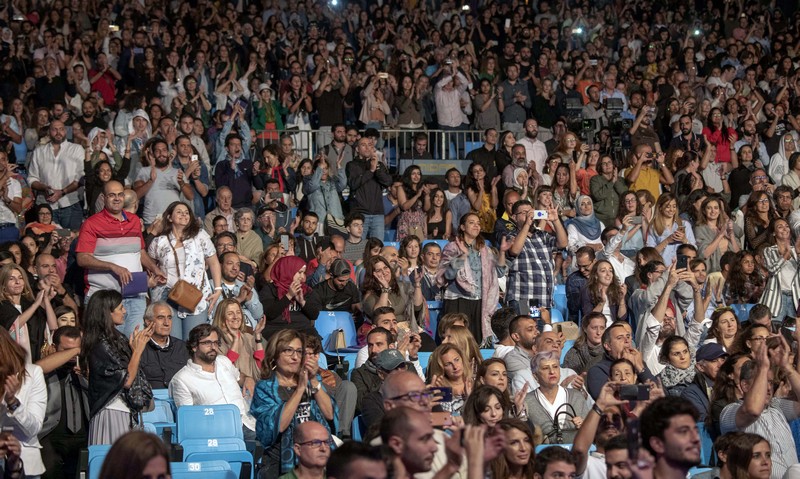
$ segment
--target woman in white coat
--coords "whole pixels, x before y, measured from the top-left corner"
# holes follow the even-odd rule
[[[2,402],[0,402],[0,423],[4,427],[13,427],[12,435],[19,440],[22,446],[20,456],[24,464],[25,478],[36,478],[45,472],[38,435],[43,425],[46,410],[47,392],[42,369],[34,364],[26,364],[26,353],[24,348],[13,340],[9,332],[5,328],[0,328],[0,391],[2,391]]]

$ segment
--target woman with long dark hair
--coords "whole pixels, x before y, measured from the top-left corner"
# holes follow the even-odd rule
[[[138,419],[138,414],[144,407],[141,400],[147,400],[147,393],[152,400],[152,392],[140,367],[142,354],[153,333],[153,324],[141,330],[137,328],[129,340],[117,328],[124,324],[125,308],[122,302],[122,294],[113,290],[101,290],[94,293],[88,302],[82,322],[83,335],[79,362],[89,371],[89,422],[88,441],[90,445],[103,444],[112,444],[121,436],[133,428]]]
[[[502,391],[495,387],[487,385],[482,385],[476,387],[472,394],[468,397],[463,409],[463,415],[464,423],[468,425],[485,425],[490,429],[494,428],[501,420],[509,416],[511,409],[511,404],[505,396]]]
[[[731,267],[723,292],[723,296],[725,300],[725,304],[753,304],[759,302],[765,286],[764,279],[759,267],[756,263],[754,255],[748,251],[740,251],[736,255]]]
[[[257,422],[256,428],[258,439],[265,448],[264,457],[265,477],[276,477],[288,472],[295,466],[296,428],[301,422],[306,420],[318,422],[330,431],[334,432],[338,429],[334,403],[315,368],[316,365],[307,360],[304,335],[293,329],[283,329],[270,337],[265,349],[264,358],[261,368],[261,380],[257,384],[250,410]]]
[[[769,243],[770,239],[768,229],[771,222],[778,216],[775,210],[769,194],[765,191],[754,191],[749,196],[745,207],[744,224],[745,248],[752,252],[756,252],[763,246]]]
[[[479,345],[483,339],[492,336],[491,323],[491,316],[495,311],[499,296],[498,278],[505,276],[507,270],[505,253],[511,246],[511,242],[503,236],[497,257],[485,243],[481,235],[481,221],[478,215],[472,211],[462,217],[455,240],[445,246],[437,275],[437,285],[444,288],[444,313],[465,313],[469,318],[480,319],[471,321],[471,331]]]
[[[531,429],[529,422],[518,419],[503,419],[498,423],[498,427],[505,432],[505,445],[503,453],[489,464],[494,478],[524,479],[533,479],[535,474],[533,462],[534,452],[537,442],[534,437],[534,433]]]
[[[430,194],[430,207],[426,210],[427,234],[428,239],[450,239],[452,235],[452,213],[449,208],[445,192],[439,189],[434,189]]]
[[[616,276],[614,269],[610,262],[605,260],[600,260],[593,264],[586,287],[581,290],[582,315],[587,315],[591,312],[602,313],[606,318],[607,326],[618,320],[624,320],[627,316],[627,311],[625,299],[627,289],[624,284],[620,285],[620,281]]]
[[[402,174],[402,187],[398,189],[398,205],[402,211],[398,220],[397,240],[402,241],[407,235],[414,235],[424,241],[427,230],[426,212],[430,207],[429,187],[422,184],[422,172],[419,166],[411,165]]]
[[[751,433],[743,433],[738,436],[735,441],[731,442],[726,452],[727,460],[726,464],[731,475],[732,479],[770,479],[772,472],[772,465],[771,446],[768,440],[760,435]]]
[[[701,208],[701,216],[695,224],[694,231],[697,242],[697,247],[700,258],[705,260],[709,272],[720,272],[720,260],[723,254],[729,251],[738,252],[740,247],[733,230],[734,226],[733,222],[726,213],[724,203],[721,197],[716,195],[706,198],[703,202]]]
[[[635,224],[627,228],[625,232],[624,238],[620,246],[621,253],[629,258],[633,258],[636,254],[644,245],[647,229],[652,218],[652,208],[646,208],[639,203],[635,192],[631,191],[627,191],[620,195],[619,206],[615,221],[615,225],[618,229],[623,227],[623,220],[628,216],[641,216],[642,220],[641,224]]]
[[[162,215],[162,226],[160,234],[155,237],[148,248],[148,253],[167,275],[166,282],[153,288],[152,293],[154,298],[170,302],[177,315],[172,327],[172,335],[181,338],[188,338],[189,332],[197,325],[208,321],[209,312],[213,310],[221,293],[221,267],[213,244],[209,235],[201,227],[191,208],[184,202],[178,201],[169,205]],[[167,299],[171,290],[181,279],[202,291],[202,297],[192,312]],[[206,273],[207,269],[211,271],[211,281]]]
[[[426,305],[421,288],[421,282],[423,275],[415,275],[415,283],[397,280],[398,274],[383,256],[372,256],[366,263],[364,280],[362,290],[362,304],[363,310],[367,317],[371,317],[375,309],[385,306],[392,306],[396,315],[399,328],[415,331],[422,326]]]
[[[656,248],[662,256],[665,264],[670,264],[676,256],[678,247],[683,243],[695,244],[695,239],[691,225],[685,222],[679,217],[676,196],[670,193],[663,193],[656,202],[653,221],[648,230],[647,245]]]
[[[493,178],[488,178],[487,173],[482,165],[474,162],[469,167],[465,182],[465,190],[471,206],[478,216],[480,220],[481,232],[492,233],[496,219],[496,209],[499,202],[498,195],[497,184],[500,180],[500,176]]]
[[[716,154],[714,160],[714,164],[725,163],[725,167],[731,166],[731,150],[737,138],[734,128],[730,128],[724,124],[722,109],[714,107],[709,113],[706,126],[703,129],[702,133],[708,143],[716,147]],[[710,167],[716,167],[722,165],[714,165]],[[729,167],[726,171],[730,171]]]

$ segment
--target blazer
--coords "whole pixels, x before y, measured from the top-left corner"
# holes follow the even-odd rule
[[[777,244],[764,249],[763,253],[765,266],[769,275],[763,292],[759,302],[767,306],[770,310],[773,316],[779,314],[782,306],[782,300],[781,296],[783,287],[780,280],[780,270],[785,267],[795,267],[795,272],[791,284],[787,285],[791,291],[794,304],[797,304],[800,299],[800,268],[798,268],[798,255],[793,246],[791,249],[791,259],[785,260],[778,251]]]
[[[47,400],[47,390],[42,370],[39,366],[32,364],[26,364],[26,375],[19,391],[16,396],[20,403],[19,408],[12,413],[7,410],[4,401],[1,409],[0,423],[14,428],[13,435],[21,442],[21,451],[20,456],[24,463],[25,473],[31,476],[39,476],[45,472],[45,468],[41,454],[41,446],[39,442],[38,435],[44,423]]]

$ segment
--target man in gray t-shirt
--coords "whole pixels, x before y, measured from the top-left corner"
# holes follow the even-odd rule
[[[149,226],[172,202],[181,200],[181,192],[186,200],[191,204],[194,196],[194,192],[190,185],[184,182],[182,170],[172,167],[167,143],[163,140],[157,139],[150,144],[145,153],[149,166],[142,168],[139,172],[134,183],[134,189],[139,197],[144,199],[143,223]]]

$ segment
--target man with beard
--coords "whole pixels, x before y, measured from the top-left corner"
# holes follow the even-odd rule
[[[354,158],[354,148],[347,143],[347,130],[345,125],[341,123],[336,123],[331,128],[333,138],[331,142],[322,148],[322,153],[326,156],[328,168],[328,178],[335,177],[338,171],[339,158],[342,158],[341,164],[344,169],[347,165]]]
[[[416,333],[408,332],[404,334],[403,338],[400,338],[397,319],[394,309],[390,306],[382,306],[374,310],[371,320],[374,327],[382,327],[391,333],[395,341],[391,346],[403,352],[407,361],[411,363],[421,378],[425,377],[422,366],[420,364],[416,352],[420,351],[427,352],[433,351],[436,347],[434,340],[426,332],[422,331]],[[368,347],[364,346],[358,351],[355,363],[356,368],[360,367],[368,360],[369,356]]]
[[[220,261],[222,280],[222,297],[226,299],[232,298],[239,302],[243,311],[247,325],[254,328],[261,317],[264,313],[263,306],[259,298],[258,294],[254,292],[255,278],[251,275],[247,275],[244,280],[240,279],[241,265],[239,254],[234,251],[227,251],[219,255]],[[209,317],[213,317],[214,313],[216,309],[216,305],[212,305],[209,310]]]
[[[590,246],[583,246],[576,251],[575,256],[575,262],[576,270],[569,275],[565,283],[565,288],[567,299],[568,321],[578,322],[581,316],[581,308],[582,310],[581,298],[582,290],[585,289],[592,268],[595,262],[596,256],[595,250]],[[583,316],[593,313],[588,311],[583,313]]]
[[[696,361],[695,368],[697,372],[693,381],[681,392],[681,397],[690,402],[695,406],[699,413],[699,421],[704,422],[707,414],[710,409],[710,400],[711,392],[717,378],[718,373],[721,366],[728,357],[728,353],[718,343],[707,343],[696,350]]]
[[[701,457],[701,443],[697,428],[698,413],[692,405],[682,399],[674,397],[663,397],[652,402],[643,412],[640,417],[642,446],[650,452],[655,459],[653,474],[653,479],[682,479],[687,477],[689,470],[700,463]]]
[[[350,192],[350,212],[357,212],[364,215],[364,238],[376,237],[380,239],[384,238],[384,224],[383,189],[392,185],[392,179],[386,165],[379,160],[374,144],[370,138],[365,137],[358,140],[355,158],[345,166]]]
[[[169,392],[177,407],[188,405],[204,405],[235,404],[241,412],[244,440],[255,440],[256,420],[250,413],[244,397],[252,397],[255,386],[254,379],[243,375],[224,354],[219,354],[222,334],[219,329],[209,324],[201,324],[192,329],[187,340],[187,348],[191,357],[186,365],[176,373],[169,385]]]
[[[82,106],[82,116],[76,120],[81,126],[83,132],[88,134],[95,127],[105,130],[109,124],[96,115],[97,109],[95,102],[89,99],[83,101]]]
[[[515,173],[517,169],[522,169],[528,171],[528,162],[526,156],[525,146],[518,142],[512,148],[512,162],[502,170],[502,177],[503,183],[507,189],[515,188],[517,180]]]
[[[515,346],[513,350],[506,354],[505,360],[512,392],[516,393],[526,387],[529,392],[533,391],[538,384],[531,371],[531,362],[537,351],[535,350],[536,338],[540,335],[536,320],[526,315],[518,315],[509,324],[510,337],[514,342]]]
[[[294,469],[279,477],[279,479],[322,479],[326,478],[325,468],[331,453],[332,440],[329,431],[321,424],[314,421],[309,421],[300,424],[294,429],[293,446],[297,463]]]
[[[643,362],[642,353],[633,348],[631,328],[627,322],[621,321],[615,321],[603,332],[602,341],[605,352],[603,359],[589,369],[587,377],[588,390],[593,398],[597,399],[604,384],[609,381],[610,368],[613,361],[622,358],[628,359],[634,366],[634,371],[637,375],[637,383],[643,383],[648,380],[655,381],[655,377]]]
[[[191,203],[194,197],[194,191],[191,185],[185,182],[183,170],[173,167],[170,160],[169,147],[163,139],[155,139],[150,144],[145,154],[149,160],[148,166],[141,168],[133,186],[139,198],[144,198],[143,222],[147,226],[151,225],[157,218],[171,203],[181,200],[181,194]]]
[[[417,474],[431,472],[438,449],[443,448],[445,443],[439,444],[429,416],[424,413],[408,407],[403,406],[390,410],[383,417],[380,430],[380,438],[389,454],[389,463],[396,479],[411,479]],[[464,462],[459,454],[457,462],[449,452],[446,466],[450,472],[448,476],[459,471],[460,462]]]
[[[593,135],[608,123],[603,105],[600,101],[600,91],[599,87],[595,85],[592,85],[587,88],[586,94],[589,101],[584,106],[582,112],[582,119],[592,119],[597,120],[596,129],[589,134]]]
[[[534,119],[527,119],[524,124],[525,133],[525,137],[517,142],[525,147],[527,163],[526,164],[531,167],[532,162],[535,166],[535,170],[538,176],[541,177],[548,155],[545,143],[538,139],[538,122]],[[533,168],[528,168],[531,172]]]
[[[394,337],[389,331],[381,327],[376,327],[367,334],[367,347],[369,355],[368,361],[354,370],[351,375],[351,380],[357,390],[357,410],[360,411],[364,397],[370,393],[378,391],[385,377],[392,371],[401,367],[406,368],[406,362],[402,353],[393,348]]]
[[[752,150],[752,162],[757,167],[768,167],[770,156],[768,155],[767,148],[756,128],[756,121],[752,119],[746,119],[742,124],[739,138],[732,147],[738,152],[742,146],[749,145]],[[741,158],[739,158],[740,162],[741,165]]]
[[[480,147],[474,149],[466,155],[466,160],[472,162],[480,164],[484,169],[488,177],[492,178],[497,175],[498,170],[502,172],[506,165],[503,156],[497,149],[497,143],[499,135],[498,131],[492,127],[484,131],[484,144]],[[449,202],[452,198],[451,195],[446,195]],[[459,178],[459,184],[454,186],[460,186],[460,175]],[[451,192],[455,195],[459,192]],[[448,187],[451,185],[448,180]]]
[[[692,116],[685,114],[679,118],[680,135],[671,139],[670,146],[671,149],[679,148],[686,152],[692,151],[701,156],[705,153],[707,146],[705,138],[702,134],[697,134],[693,132]]]
[[[352,313],[360,312],[360,297],[358,289],[351,279],[351,268],[344,259],[336,258],[327,269],[328,279],[316,285],[306,299],[307,303],[311,304],[320,311],[342,311]]]
[[[532,107],[532,102],[528,85],[528,81],[519,78],[519,66],[514,63],[510,63],[505,67],[506,75],[506,80],[501,83],[497,90],[498,95],[504,107],[502,114],[502,126],[503,130],[511,131],[518,134],[527,116],[527,111]],[[509,44],[506,44],[506,51],[510,45],[513,57],[513,44]],[[502,65],[503,61],[498,62]]]
[[[205,167],[207,173],[212,171],[208,152],[205,143],[202,138],[194,133],[194,129],[195,117],[190,113],[184,111],[179,118],[178,128],[181,135],[184,135],[189,138],[191,145],[197,153],[199,159]]]
[[[569,71],[563,77],[555,93],[556,97],[556,103],[558,110],[558,115],[561,117],[567,117],[567,100],[578,100],[582,105],[582,96],[575,88],[575,75]]]
[[[40,192],[46,201],[53,209],[53,222],[69,229],[79,229],[83,220],[83,214],[78,193],[79,181],[84,174],[83,164],[85,157],[85,152],[82,146],[66,141],[66,126],[61,120],[55,120],[50,123],[49,130],[50,142],[38,146],[32,156],[28,171],[28,180],[32,190]]]
[[[628,456],[627,449],[627,441],[620,442],[613,440],[617,437],[626,438],[623,434],[626,429],[626,414],[622,406],[627,403],[615,397],[617,383],[607,383],[603,387],[597,401],[585,418],[575,438],[572,450],[577,460],[576,475],[584,479],[631,479],[632,475],[627,465]],[[589,450],[593,443],[597,450],[590,454]]]
[[[86,445],[89,419],[88,394],[88,383],[80,373],[76,360],[81,348],[81,332],[76,326],[63,326],[55,331],[53,338],[56,352],[36,362],[42,368],[47,386],[47,406],[45,420],[38,435],[42,446],[42,456],[47,470],[41,478],[77,478],[80,450]]]
[[[207,167],[200,161],[192,144],[189,136],[182,134],[176,137],[175,144],[175,151],[178,153],[173,161],[172,166],[183,171],[184,178],[193,190],[194,196],[191,206],[195,215],[200,221],[204,221],[205,215],[205,198],[209,192],[210,179]]]

